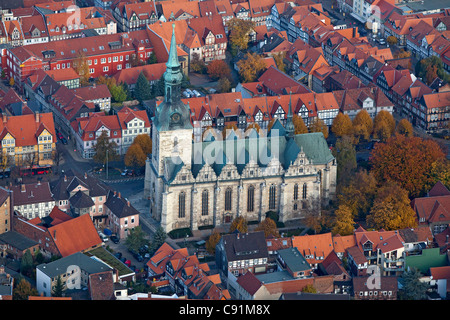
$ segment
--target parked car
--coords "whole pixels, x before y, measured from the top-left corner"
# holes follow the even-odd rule
[[[128,169],[124,169],[121,173],[122,176],[126,176],[128,173]]]
[[[117,252],[113,255],[116,257],[120,260],[122,256],[122,253],[121,252]]]
[[[192,90],[192,91],[196,97],[201,97],[201,94],[196,90]]]
[[[61,140],[64,145],[67,145],[68,143],[67,139],[63,137]]]
[[[123,263],[129,267],[131,266],[131,261],[129,260],[127,260]]]
[[[120,240],[117,236],[113,235],[111,235],[110,238],[112,242],[116,244],[120,242]]]
[[[145,259],[141,256],[143,255],[137,254],[133,256],[135,257],[134,258],[140,262],[141,262]]]
[[[103,242],[105,242],[109,241],[108,237],[104,234],[102,232],[98,231],[98,233]]]
[[[187,91],[183,91],[183,95],[187,98],[190,98],[191,96]]]

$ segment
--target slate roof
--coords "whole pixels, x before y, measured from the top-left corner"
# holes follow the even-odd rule
[[[10,246],[18,249],[22,251],[39,244],[38,243],[38,242],[26,237],[21,234],[14,231],[7,231],[7,232],[0,234],[0,243],[8,244]]]
[[[268,258],[268,253],[263,230],[258,232],[242,233],[238,232],[222,236],[222,241],[225,249],[227,260],[228,262],[232,261],[264,258]]]
[[[91,197],[90,197],[83,192],[81,191],[77,191],[69,200],[71,207],[73,207],[78,209],[85,208],[89,208],[95,205]]]
[[[109,192],[108,197],[105,203],[104,204],[111,212],[119,218],[122,218],[134,215],[139,215],[139,211],[137,211],[131,204],[130,206],[130,202],[125,199],[124,198],[114,194],[113,192]]]
[[[94,274],[98,273],[113,270],[105,264],[94,259],[88,257],[82,253],[77,252],[75,253],[52,262],[38,265],[37,268],[38,269],[45,274],[50,277],[56,277],[67,272],[67,268],[72,265],[79,266],[81,269],[89,274]]]

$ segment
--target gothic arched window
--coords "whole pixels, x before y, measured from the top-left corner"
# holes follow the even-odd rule
[[[208,201],[209,195],[208,190],[204,190],[202,193],[202,214],[203,216],[208,215]]]
[[[178,217],[180,218],[184,218],[185,216],[185,193],[183,192],[182,191],[179,195],[179,208]]]
[[[225,210],[227,211],[231,211],[232,205],[232,188],[227,188],[225,192]]]
[[[307,184],[305,183],[304,182],[303,187],[302,199],[306,199],[307,197]]]
[[[275,185],[271,185],[269,191],[269,210],[275,210],[276,206],[276,187]]]
[[[249,186],[247,194],[247,211],[249,212],[253,212],[254,210],[254,188],[251,184],[251,186]]]

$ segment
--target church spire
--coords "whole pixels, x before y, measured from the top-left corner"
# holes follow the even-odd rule
[[[177,47],[175,35],[175,25],[173,22],[172,27],[172,34],[171,41],[170,45],[169,56],[168,60],[166,64],[167,68],[173,68],[180,67],[180,64],[178,58],[177,51]]]
[[[290,92],[290,98],[289,102],[287,119],[286,126],[286,134],[288,138],[293,138],[295,131],[295,127],[293,122],[292,103],[292,92]]]

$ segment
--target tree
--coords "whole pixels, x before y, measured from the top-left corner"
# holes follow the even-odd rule
[[[146,234],[142,229],[142,227],[138,226],[135,227],[131,229],[128,229],[129,232],[126,238],[125,245],[126,243],[127,248],[135,251],[136,252],[138,251],[141,246],[148,245],[149,241],[145,238]]]
[[[152,87],[151,85],[145,76],[143,72],[141,72],[138,77],[134,91],[135,98],[140,102],[151,99],[152,97]]]
[[[415,73],[418,78],[422,78],[428,85],[432,82],[428,82],[429,80],[433,81],[436,76],[445,81],[448,82],[450,81],[450,75],[447,74],[444,68],[443,63],[440,57],[432,55],[430,57],[420,60],[416,65]]]
[[[237,62],[237,65],[239,69],[239,74],[244,82],[251,82],[255,81],[258,76],[267,68],[262,56],[255,53],[248,52],[244,58]]]
[[[340,205],[338,209],[335,211],[335,215],[336,219],[332,232],[334,235],[338,234],[342,236],[349,235],[353,234],[354,228],[354,226],[353,213],[351,208],[345,205]]]
[[[207,67],[203,59],[200,59],[200,55],[196,52],[192,54],[192,58],[190,64],[190,68],[192,72],[194,72],[202,74],[206,73],[207,69]]]
[[[93,157],[94,161],[101,164],[106,164],[107,161],[113,161],[118,160],[119,157],[116,150],[117,145],[113,140],[111,142],[105,129],[97,139],[97,143],[94,145],[93,149],[95,153]]]
[[[110,91],[113,102],[115,102],[122,103],[122,102],[127,100],[127,93],[122,85],[113,85],[115,86],[111,87]]]
[[[138,144],[141,148],[145,155],[151,154],[152,152],[152,141],[149,135],[147,134],[138,134],[134,139],[133,144]]]
[[[214,253],[215,255],[215,250],[216,246],[219,242],[221,238],[221,234],[216,231],[214,231],[209,237],[205,245],[207,252],[213,255]]]
[[[248,48],[248,44],[250,40],[250,34],[253,29],[255,25],[251,20],[245,20],[236,18],[232,18],[225,23],[229,31],[229,41],[232,47],[236,48],[239,50],[245,50]]]
[[[315,118],[311,124],[310,127],[310,132],[322,132],[325,139],[327,139],[329,134],[328,130],[328,126],[319,118]]]
[[[132,143],[128,149],[125,155],[124,159],[124,163],[127,167],[138,168],[144,167],[146,162],[147,157],[140,146],[137,144]]]
[[[24,275],[28,276],[32,274],[31,273],[33,268],[33,258],[31,254],[30,250],[26,250],[25,254],[22,257],[20,267],[20,272]]]
[[[365,219],[366,216],[372,206],[378,186],[377,185],[377,181],[373,173],[365,170],[366,169],[361,169],[350,179],[348,185],[341,185],[337,196],[338,200],[339,206],[346,206],[347,208],[351,209],[353,218]]]
[[[28,300],[29,295],[30,296],[38,296],[38,293],[36,289],[31,286],[31,285],[26,279],[22,278],[18,283],[13,290],[13,300]]]
[[[397,44],[398,41],[396,37],[394,36],[388,36],[386,40],[387,43],[392,46],[393,45]]]
[[[254,122],[252,123],[250,123],[247,127],[245,131],[247,132],[248,130],[252,130],[252,129],[256,130],[259,135],[261,129],[258,123]]]
[[[425,189],[433,180],[429,173],[435,161],[445,158],[445,154],[441,148],[435,141],[431,139],[425,140],[419,137],[407,137],[403,135],[395,135],[387,140],[385,143],[377,143],[372,152],[372,158],[370,162],[372,166],[371,170],[379,183],[389,180],[396,182],[403,188],[408,191],[410,197],[416,197],[422,194],[426,191]]]
[[[358,140],[362,138],[363,139],[367,141],[372,133],[373,129],[373,121],[368,112],[364,109],[360,111],[359,111],[355,117],[352,122],[353,130],[353,132],[355,136]]]
[[[304,293],[317,293],[317,291],[315,287],[311,284],[310,284],[306,285],[306,286],[302,288],[301,292]]]
[[[223,78],[227,78],[229,81],[231,78],[231,71],[227,63],[223,60],[213,60],[208,64],[207,68],[207,72],[210,77],[214,80],[217,80]]]
[[[367,215],[366,221],[369,226],[376,229],[395,230],[407,228],[413,228],[417,226],[416,215],[410,204],[410,200],[408,196],[408,192],[396,183],[391,181],[389,181],[378,190],[369,215]]]
[[[351,178],[353,171],[357,168],[356,155],[356,151],[354,146],[352,142],[352,138],[348,136],[343,137],[338,139],[335,147],[333,151],[337,164],[337,176],[338,184],[342,183]]]
[[[294,126],[294,133],[295,135],[300,134],[308,133],[308,129],[302,117],[297,115],[298,114],[294,114],[292,119]]]
[[[75,70],[80,77],[80,84],[81,86],[85,86],[89,84],[90,74],[90,70],[85,53],[81,51],[80,51],[77,56],[73,63],[74,70]]]
[[[226,77],[222,78],[220,78],[218,82],[218,89],[220,93],[225,93],[230,91],[231,89],[231,84],[230,80]]]
[[[444,158],[440,158],[433,162],[430,170],[428,174],[429,182],[424,186],[424,191],[428,191],[439,181],[444,184],[445,187],[450,190],[450,160]]]
[[[240,233],[244,233],[248,232],[248,224],[246,219],[242,216],[238,216],[231,222],[229,232],[230,233],[234,232],[236,230],[240,232]]]
[[[411,123],[406,119],[401,119],[398,123],[396,129],[396,131],[397,133],[405,135],[407,137],[412,137],[413,135],[413,127]]]
[[[280,71],[285,72],[286,66],[284,62],[284,57],[285,59],[286,52],[282,51],[282,52],[277,53],[273,55],[273,57],[275,61],[277,67]]]
[[[163,228],[160,225],[156,230],[153,236],[151,243],[150,250],[151,254],[154,254],[158,248],[162,246],[167,238],[167,235]]]
[[[334,119],[331,128],[331,130],[335,136],[340,137],[344,136],[349,135],[352,133],[352,122],[349,116],[341,112],[339,112],[337,116]]]
[[[399,300],[426,300],[427,296],[428,284],[419,280],[423,276],[418,269],[413,267],[403,272],[401,277],[403,286],[399,293]]]
[[[381,110],[375,117],[374,122],[374,127],[373,131],[374,137],[380,139],[384,141],[391,137],[395,130],[395,120],[392,115],[392,114],[385,110]]]
[[[63,281],[62,283],[61,277],[62,276],[58,275],[56,283],[52,290],[52,296],[55,297],[61,297],[63,296],[64,286]]]
[[[158,63],[158,61],[155,53],[153,51],[150,55],[150,56],[148,60],[148,64],[154,64]]]
[[[277,227],[276,222],[272,219],[267,217],[262,221],[261,221],[255,229],[255,231],[264,231],[264,234],[265,238],[272,236],[276,238],[280,237]]]

